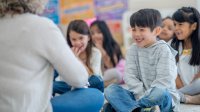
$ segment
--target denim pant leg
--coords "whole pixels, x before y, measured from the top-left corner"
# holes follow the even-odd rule
[[[99,76],[95,75],[91,75],[93,76],[90,76],[88,80],[90,84],[89,88],[95,88],[101,91],[102,92],[104,92],[104,83],[103,79]]]
[[[54,71],[54,76],[53,81],[55,81],[55,80],[59,75],[57,71],[55,69]]]
[[[104,93],[105,97],[107,100],[115,110],[115,111],[120,112],[133,112],[131,111],[139,107],[137,100],[136,102],[134,96],[130,91],[124,89],[120,86],[116,84],[112,84],[110,85],[106,88]]]
[[[71,91],[65,93],[60,96],[53,97],[51,100],[52,105],[53,109],[53,112],[99,112],[102,107],[104,102],[104,98],[102,92],[99,91],[99,90],[91,88],[83,88],[79,89],[75,89]]]
[[[62,94],[66,92],[71,90],[72,87],[63,81],[54,81],[53,84],[53,95],[54,97],[55,93]],[[104,83],[101,77],[99,76],[94,75],[90,76],[88,80],[90,84],[89,88],[94,88],[98,89],[102,92],[104,92]]]
[[[154,87],[149,94],[145,96],[138,101],[141,107],[145,108],[146,107],[151,107],[157,105],[160,107],[161,112],[172,112],[172,98],[170,94],[166,89],[162,89],[155,87]]]
[[[66,92],[71,90],[71,86],[66,83],[62,81],[54,81],[53,84],[53,96],[57,93],[58,94],[62,94]]]

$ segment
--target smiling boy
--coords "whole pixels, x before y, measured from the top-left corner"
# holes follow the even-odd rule
[[[175,81],[177,72],[175,59],[176,51],[171,48],[167,43],[162,40],[157,41],[156,38],[160,34],[162,21],[161,16],[159,11],[154,9],[142,9],[132,15],[130,19],[130,25],[132,29],[132,36],[135,43],[131,45],[128,50],[126,58],[125,75],[125,83],[128,87],[128,90],[123,89],[123,88],[117,85],[112,85],[108,87],[105,91],[105,96],[108,101],[112,107],[112,111],[123,112],[143,112],[147,110],[152,111],[155,106],[159,106],[161,112],[165,112],[178,111],[177,106],[179,102],[179,98],[175,86]],[[105,111],[107,110],[105,107]]]

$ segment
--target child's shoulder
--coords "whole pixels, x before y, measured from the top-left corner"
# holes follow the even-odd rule
[[[169,44],[162,40],[160,40],[160,42],[159,40],[156,46],[156,47],[159,52],[166,53],[172,53],[174,55],[178,54],[177,53],[177,51],[172,48]]]
[[[134,51],[139,48],[138,47],[136,44],[136,43],[133,43],[129,46],[128,51],[130,51],[134,50]]]
[[[166,41],[161,40],[157,41],[157,43],[155,45],[156,49],[163,51],[164,49],[164,51],[169,50],[170,50],[170,45],[165,42]]]
[[[126,57],[127,56],[137,56],[138,54],[138,50],[139,52],[138,47],[135,43],[131,44],[127,49]]]

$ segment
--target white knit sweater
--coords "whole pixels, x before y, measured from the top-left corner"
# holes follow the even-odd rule
[[[63,36],[60,31],[57,27],[53,22],[46,18],[31,14],[27,13],[26,14],[16,15],[12,16],[8,15],[0,19],[0,111],[3,112],[52,112],[51,107],[50,100],[52,88],[53,72],[53,67],[55,67],[60,74],[62,74],[63,79],[69,84],[75,87],[82,87],[86,85],[88,78],[88,74],[84,67],[76,58],[68,46]]]

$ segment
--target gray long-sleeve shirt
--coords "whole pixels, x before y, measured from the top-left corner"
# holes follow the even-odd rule
[[[179,99],[178,95],[176,91],[175,81],[177,74],[177,69],[175,59],[176,51],[171,48],[168,44],[161,40],[155,43],[147,48],[141,48],[137,46],[134,44],[130,46],[127,53],[125,71],[125,76],[124,80],[128,87],[131,92],[134,92],[134,94],[137,99],[141,98],[144,94],[148,94],[153,87],[163,88],[165,89],[166,88],[172,96],[173,98],[173,106],[174,106],[179,103]],[[178,108],[173,109],[176,111],[177,109]]]

